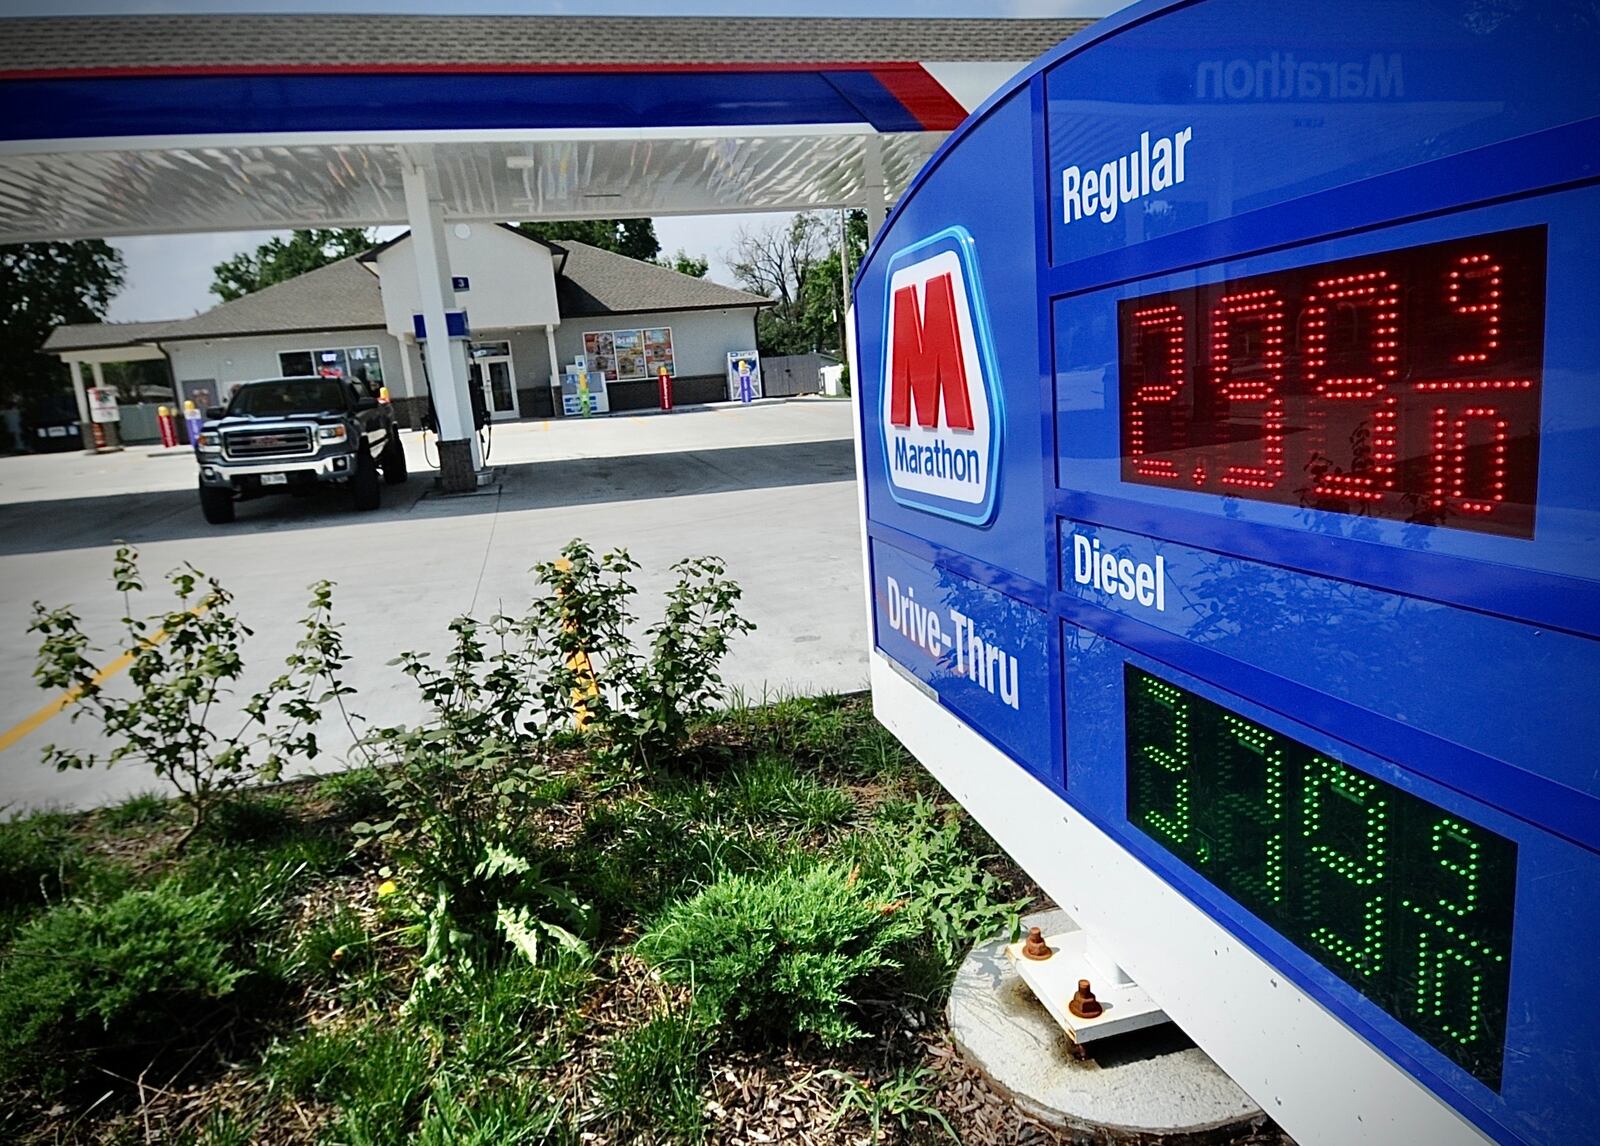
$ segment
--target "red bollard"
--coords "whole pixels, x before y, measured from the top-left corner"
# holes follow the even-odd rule
[[[158,411],[158,425],[162,444],[164,448],[172,448],[178,445],[178,437],[176,425],[171,409],[166,406],[159,406]]]
[[[658,369],[659,401],[660,410],[671,411],[673,407],[672,378],[666,366],[662,364]]]

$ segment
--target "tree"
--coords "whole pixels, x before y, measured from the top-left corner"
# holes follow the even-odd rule
[[[709,261],[704,257],[689,256],[683,248],[679,248],[671,259],[660,259],[652,260],[662,266],[692,277],[704,278],[709,270]]]
[[[522,233],[548,242],[577,241],[643,261],[655,261],[661,252],[652,219],[647,218],[625,219],[565,220],[517,223],[517,229]]]
[[[757,349],[764,355],[802,354],[818,349],[817,333],[806,320],[803,303],[810,280],[827,246],[825,215],[808,212],[795,214],[787,224],[775,223],[756,228],[742,227],[737,231],[731,267],[740,284],[750,291],[774,299],[775,306],[761,310],[757,320]]]
[[[846,311],[841,273],[837,215],[830,218],[832,250],[818,262],[808,279],[802,301],[802,310],[805,325],[817,337],[817,348],[832,353],[842,360],[845,355],[845,329]],[[848,268],[852,278],[864,257],[868,243],[866,215],[864,211],[853,210],[846,213],[845,241],[849,252]]]
[[[757,330],[758,349],[764,354],[779,355],[822,351],[842,356],[844,344],[844,314],[839,257],[837,216],[833,212],[796,214],[787,224],[775,224],[756,229],[741,228],[736,238],[732,269],[743,287],[774,299],[777,305],[760,312]],[[864,212],[852,211],[847,214],[847,238],[852,272],[859,264],[866,247],[866,221]]]
[[[70,242],[36,242],[0,247],[0,406],[22,405],[32,410],[40,400],[67,387],[69,377],[66,365],[54,356],[41,353],[41,348],[55,326],[102,321],[110,302],[125,281],[125,266],[121,255],[101,239]]]
[[[373,233],[363,228],[297,230],[286,240],[276,237],[257,247],[253,253],[243,252],[213,267],[214,279],[209,290],[225,301],[231,301],[353,255],[362,253],[377,245]]]

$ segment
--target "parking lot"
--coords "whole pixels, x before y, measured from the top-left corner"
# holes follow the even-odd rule
[[[441,650],[456,615],[519,610],[533,589],[529,568],[578,536],[598,548],[625,546],[642,564],[637,602],[644,619],[652,618],[671,562],[692,554],[719,554],[745,588],[744,613],[759,627],[730,654],[725,679],[746,695],[856,689],[866,684],[866,643],[849,404],[819,398],[589,420],[495,425],[488,458],[498,480],[475,495],[445,498],[432,493],[429,447],[420,433],[406,433],[410,482],[385,489],[379,511],[356,515],[341,490],[306,498],[273,497],[241,505],[236,524],[214,528],[203,521],[195,492],[195,466],[188,450],[141,447],[102,457],[71,454],[0,459],[0,806],[92,805],[155,787],[155,779],[135,767],[58,775],[39,762],[46,743],[89,744],[93,733],[64,713],[40,719],[52,697],[31,680],[36,642],[26,631],[33,601],[75,605],[100,646],[96,663],[113,660],[123,602],[109,581],[113,548],[120,539],[138,546],[149,582],[186,561],[216,577],[237,596],[238,612],[253,629],[244,692],[271,678],[292,646],[311,581],[335,580],[335,618],[344,624],[357,712],[380,725],[411,721],[419,715],[411,684],[386,662],[405,649]],[[329,752],[316,767],[336,766],[350,740],[329,730]],[[172,599],[152,583],[140,614],[166,609]]]

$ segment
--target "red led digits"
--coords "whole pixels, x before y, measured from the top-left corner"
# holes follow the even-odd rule
[[[1454,361],[1462,364],[1487,362],[1498,346],[1502,268],[1486,252],[1462,256],[1456,260],[1456,266],[1448,272],[1447,301],[1458,315],[1480,315],[1483,319],[1482,349],[1454,354]],[[1464,302],[1464,288],[1471,282],[1484,284],[1477,303]]]
[[[1322,473],[1313,490],[1319,496],[1375,501],[1394,488],[1398,443],[1398,400],[1388,389],[1399,373],[1399,286],[1384,269],[1359,274],[1331,277],[1317,281],[1305,304],[1305,376],[1318,397],[1331,401],[1350,401],[1373,404],[1363,457],[1353,457],[1348,469]],[[1354,328],[1356,337],[1341,340],[1342,357],[1362,356],[1361,372],[1323,376],[1335,349],[1330,329],[1336,323]],[[1365,331],[1365,347],[1351,346]],[[1323,453],[1331,457],[1332,443],[1324,443]]]
[[[1398,249],[1120,300],[1118,305],[1122,480],[1312,509],[1532,538],[1536,508],[1544,336],[1547,233],[1537,226]]]
[[[1186,322],[1178,306],[1168,305],[1137,311],[1133,317],[1138,332],[1136,346],[1147,380],[1136,389],[1128,416],[1128,454],[1134,469],[1141,477],[1171,480],[1179,476],[1175,463],[1171,459],[1148,457],[1149,445],[1145,406],[1155,404],[1173,405],[1178,400],[1186,375],[1185,346]]]
[[[1448,456],[1442,465],[1435,461],[1435,502],[1440,503],[1442,495],[1438,475],[1448,473],[1450,493],[1461,513],[1489,514],[1505,499],[1506,459],[1509,424],[1494,407],[1469,406],[1451,423],[1447,443]],[[1477,497],[1468,494],[1469,425],[1471,421],[1487,422],[1490,433],[1486,446],[1487,462],[1483,479],[1476,488]],[[1435,437],[1440,437],[1436,426]]]
[[[1224,486],[1271,490],[1284,476],[1283,422],[1285,406],[1280,394],[1285,357],[1284,304],[1276,290],[1266,289],[1224,296],[1212,311],[1211,340],[1211,364],[1213,380],[1228,403],[1231,417],[1233,403],[1263,403],[1260,418],[1261,463],[1255,465],[1229,464],[1220,478]],[[1258,346],[1249,347],[1255,353],[1242,353],[1231,336],[1242,327],[1256,329]]]

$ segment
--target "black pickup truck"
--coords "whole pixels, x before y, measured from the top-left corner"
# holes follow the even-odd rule
[[[406,481],[406,462],[392,406],[378,401],[361,383],[326,377],[293,377],[248,382],[238,387],[226,408],[211,407],[195,444],[199,467],[199,497],[206,521],[217,525],[233,521],[236,501],[274,493],[306,493],[322,482],[348,485],[356,510],[374,510],[380,503],[379,472],[390,485]]]

